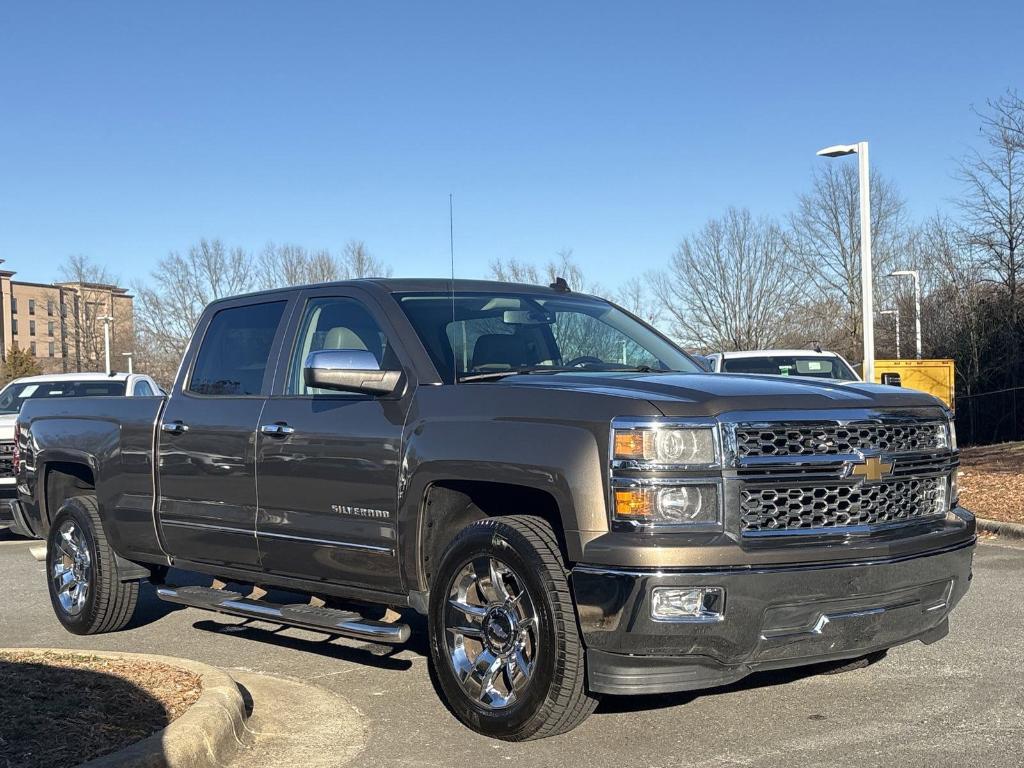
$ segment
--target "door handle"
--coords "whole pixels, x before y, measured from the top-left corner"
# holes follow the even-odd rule
[[[189,426],[181,421],[179,420],[170,422],[164,423],[161,426],[161,431],[170,435],[179,435],[189,431]]]
[[[279,437],[287,437],[295,432],[294,428],[284,423],[275,423],[271,424],[265,424],[260,426],[260,432],[268,436]]]

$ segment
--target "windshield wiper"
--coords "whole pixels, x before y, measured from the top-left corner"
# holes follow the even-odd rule
[[[606,366],[590,365],[568,367],[560,366],[545,366],[527,367],[516,369],[469,374],[458,378],[459,383],[468,382],[494,380],[517,375],[530,375],[564,373],[600,372],[617,373],[621,372],[656,373],[671,373],[672,371],[653,368],[645,365],[635,366],[630,366],[615,364],[610,364]]]

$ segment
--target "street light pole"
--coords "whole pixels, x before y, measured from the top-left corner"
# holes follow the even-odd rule
[[[896,358],[901,360],[900,345],[900,313],[898,307],[897,309],[881,310],[881,314],[885,315],[892,314],[895,318],[895,328],[896,340],[895,342]]]
[[[898,270],[889,274],[893,277],[904,276],[908,276],[912,277],[914,285],[915,301],[915,322],[916,344],[916,355],[917,359],[922,359],[921,313],[921,299],[920,276],[919,270]]]
[[[129,375],[133,374],[133,352],[123,352],[121,355],[127,359],[128,370],[127,371]]]
[[[861,247],[860,251],[861,271],[863,342],[863,380],[872,383],[874,376],[874,331],[870,199],[869,161],[868,142],[862,141],[855,144],[830,146],[818,151],[818,156],[836,157],[857,153],[859,161],[859,190]]]
[[[110,342],[110,325],[114,318],[110,315],[107,315],[97,318],[104,323],[104,336],[105,358],[105,370],[108,377],[111,373]]]

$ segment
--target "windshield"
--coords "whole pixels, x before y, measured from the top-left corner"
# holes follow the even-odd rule
[[[844,361],[837,357],[827,356],[764,356],[759,357],[725,358],[722,363],[722,372],[778,375],[789,376],[799,376],[850,381],[858,381],[857,376]]]
[[[659,333],[608,303],[593,298],[522,293],[459,293],[453,298],[449,293],[412,293],[395,295],[445,381],[522,372],[553,372],[561,370],[598,371],[666,371],[701,372],[699,366]]]
[[[45,398],[99,396],[125,396],[125,381],[114,380],[64,381],[21,383],[11,383],[0,392],[0,415],[17,413],[26,399]]]

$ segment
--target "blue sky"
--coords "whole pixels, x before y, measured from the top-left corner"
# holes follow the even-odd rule
[[[144,277],[156,259],[205,235],[257,250],[268,240],[334,248],[358,238],[401,275],[445,275],[448,268],[448,193],[455,194],[457,269],[461,276],[482,276],[493,258],[544,260],[570,247],[583,267],[605,286],[664,264],[681,237],[733,203],[769,215],[785,215],[817,162],[813,152],[825,144],[869,139],[873,165],[897,182],[915,215],[928,215],[955,194],[954,159],[978,138],[972,107],[1012,86],[1024,88],[1019,42],[1024,26],[1024,4],[1017,2],[863,2],[859,4],[752,2],[424,3],[190,3],[6,3],[0,12],[0,257],[25,280],[52,280],[67,254],[83,252],[127,281]]]

